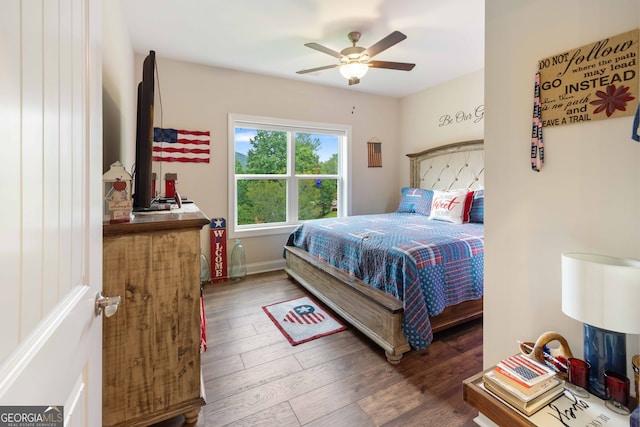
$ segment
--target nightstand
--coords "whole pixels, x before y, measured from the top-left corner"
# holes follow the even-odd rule
[[[621,415],[613,412],[606,407],[604,401],[593,394],[586,399],[576,398],[568,391],[545,407],[534,414],[528,417],[486,390],[483,385],[483,371],[463,381],[463,397],[465,401],[499,426],[504,427],[563,427],[586,426],[629,427],[630,415]],[[633,409],[636,401],[632,399]]]

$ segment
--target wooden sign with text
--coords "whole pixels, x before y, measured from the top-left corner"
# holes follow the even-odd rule
[[[538,65],[540,72],[541,84],[540,92],[543,126],[555,126],[611,118],[630,116],[634,114],[638,103],[638,56],[639,30],[637,29],[540,60]]]
[[[212,218],[210,224],[210,247],[211,271],[211,282],[214,283],[227,280],[227,256],[226,245],[227,241],[226,234],[226,222],[225,218]]]

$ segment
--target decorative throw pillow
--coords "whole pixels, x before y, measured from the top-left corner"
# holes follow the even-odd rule
[[[434,194],[429,219],[439,220],[449,222],[455,224],[462,224],[463,222],[465,206],[467,202],[468,189],[463,189],[459,190],[443,191],[438,190],[434,190]]]
[[[432,191],[419,188],[404,187],[402,190],[401,200],[397,209],[396,212],[401,213],[416,213],[418,210],[425,211],[424,204],[428,203],[430,210],[431,202],[431,197],[433,193]],[[428,199],[425,203],[425,196]]]
[[[478,223],[484,223],[484,189],[480,189],[475,191],[469,215],[469,222]]]
[[[415,213],[425,216],[429,216],[431,211],[431,207],[434,193],[432,190],[428,190],[424,189],[421,198],[417,203],[415,207]]]
[[[472,205],[472,203],[475,192],[474,190],[468,190],[463,211],[463,222],[469,222],[470,220],[470,212]]]

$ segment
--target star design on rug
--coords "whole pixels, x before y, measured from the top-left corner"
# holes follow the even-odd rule
[[[303,315],[314,311],[314,310],[311,306],[307,305],[303,305],[294,308],[297,314]]]

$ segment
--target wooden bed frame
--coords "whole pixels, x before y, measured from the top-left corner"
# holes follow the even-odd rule
[[[296,247],[284,246],[286,262],[285,272],[322,302],[384,349],[388,361],[393,364],[399,363],[404,353],[410,351],[410,346],[402,331],[403,302],[312,255]],[[434,189],[478,188],[483,186],[484,167],[483,162],[483,140],[475,140],[447,145],[408,155],[410,162],[410,186]],[[447,307],[440,315],[430,317],[433,333],[482,317],[483,302],[482,298]]]

